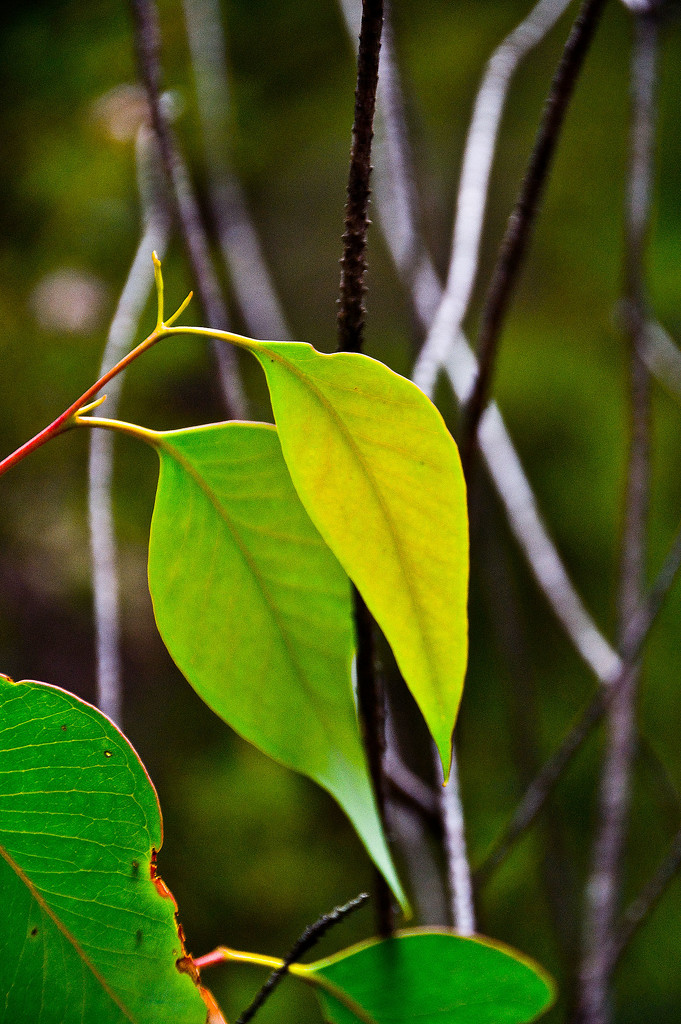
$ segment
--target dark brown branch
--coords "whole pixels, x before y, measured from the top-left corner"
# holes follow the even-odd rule
[[[534,821],[577,751],[599,721],[619,689],[626,684],[664,600],[681,566],[681,524],[670,550],[652,588],[629,623],[622,644],[622,668],[616,678],[601,687],[577,723],[567,735],[556,752],[545,764],[526,791],[504,832],[497,839],[489,855],[475,873],[476,884],[482,887],[505,858],[515,843]]]
[[[312,925],[307,927],[284,960],[281,966],[275,969],[270,975],[250,1005],[238,1018],[237,1024],[247,1024],[279,984],[292,964],[298,962],[306,952],[316,944],[331,927],[339,923],[350,914],[365,904],[369,898],[368,894],[362,893],[354,899],[343,905],[334,909],[331,913],[324,915]]]
[[[606,0],[585,0],[570,33],[551,86],[541,122],[515,208],[510,217],[484,304],[478,340],[479,372],[463,416],[461,436],[462,460],[467,478],[475,454],[478,425],[489,395],[500,335],[521,264],[544,190],[553,158],[564,122],[567,108]]]
[[[367,232],[369,222],[368,211],[370,192],[371,152],[383,15],[383,0],[363,0],[362,19],[359,42],[357,84],[355,94],[355,105],[343,241],[338,319],[339,351],[362,351],[365,310],[364,306]]]
[[[386,747],[385,730],[385,694],[383,681],[377,665],[374,644],[374,620],[358,590],[353,586],[355,628],[357,633],[357,649],[356,664],[358,713],[364,747],[366,753],[380,819],[387,833],[388,829],[386,809],[387,783],[384,764]],[[387,938],[394,931],[395,917],[392,893],[382,874],[375,868],[375,895],[377,928],[380,935]]]
[[[208,326],[223,329],[229,328],[227,310],[211,257],[206,233],[199,208],[175,137],[161,102],[160,34],[156,7],[153,0],[130,0],[135,33],[135,42],[140,73],[146,92],[153,126],[181,232],[199,297]],[[237,418],[245,418],[247,414],[246,401],[237,372],[237,365],[233,350],[220,342],[214,342],[213,348],[218,364],[224,398],[230,414]]]
[[[383,0],[363,0],[358,56],[354,115],[343,241],[338,320],[338,351],[361,351],[363,343],[366,253],[371,166],[371,151],[383,14]],[[381,820],[386,828],[384,762],[385,746],[385,697],[382,684],[376,669],[373,641],[374,622],[358,590],[354,589],[354,613],[357,636],[357,686],[359,715],[366,752]],[[381,874],[376,871],[376,897],[377,927],[381,935],[390,935],[394,929],[394,911],[391,892]]]
[[[624,276],[625,328],[631,361],[631,436],[628,466],[619,601],[620,645],[624,638],[625,626],[638,604],[643,591],[650,482],[650,381],[644,359],[646,344],[645,253],[651,214],[652,173],[656,116],[656,69],[658,42],[657,17],[642,15],[635,19],[631,72],[632,94],[631,142],[625,224]],[[578,1020],[584,1024],[606,1024],[610,1019],[611,950],[621,887],[621,868],[627,829],[631,776],[636,740],[636,706],[638,671],[632,671],[624,685],[618,689],[609,709],[606,750],[601,779],[598,822],[590,875],[587,882],[584,928],[584,951],[580,971]]]

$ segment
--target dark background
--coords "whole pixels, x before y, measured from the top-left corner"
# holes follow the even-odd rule
[[[50,421],[96,378],[108,323],[139,239],[133,144],[113,141],[101,116],[101,96],[137,78],[127,4],[97,0],[7,5],[0,28],[0,456],[8,453]],[[627,351],[616,320],[621,274],[631,18],[621,4],[611,0],[579,83],[515,301],[505,330],[495,391],[547,521],[586,604],[603,630],[613,635],[627,422]],[[190,950],[198,956],[220,943],[282,956],[307,923],[372,883],[367,858],[346,821],[327,795],[248,747],[205,708],[176,670],[156,633],[145,578],[146,543],[156,477],[155,456],[125,438],[118,443],[115,486],[124,618],[125,704],[123,727],[150,771],[165,814],[165,845],[158,864],[179,903]],[[295,337],[329,352],[335,347],[335,315],[355,73],[353,51],[333,0],[224,0],[232,94],[230,160],[238,174]],[[471,656],[458,736],[471,859],[478,864],[522,793],[523,724],[535,719],[537,756],[548,756],[595,687],[538,593],[489,487],[484,486],[472,526]],[[76,431],[45,447],[0,480],[0,670],[15,678],[40,678],[94,700],[94,657],[86,507],[87,431]],[[520,0],[394,0],[394,26],[426,231],[440,271],[445,272],[461,155],[475,92],[489,53],[530,7]],[[648,643],[640,700],[642,741],[636,763],[624,894],[633,897],[652,871],[681,820],[680,592],[674,590]],[[649,283],[654,313],[671,333],[681,338],[681,25],[672,17],[663,32],[654,226],[650,246]],[[494,168],[480,279],[466,328],[473,337],[493,259],[529,153],[546,93],[575,5],[519,71],[512,87]],[[546,898],[543,865],[552,858],[544,829],[536,828],[520,844],[479,897],[480,929],[533,955],[564,984],[572,965],[559,954]],[[210,353],[194,338],[161,345],[132,368],[126,381],[120,416],[159,429],[223,418]],[[617,1022],[677,1022],[681,1003],[681,891],[677,881],[624,957],[617,975]],[[569,867],[559,882],[569,907],[579,912],[594,822],[596,781],[603,734],[592,737],[560,785],[554,807]],[[419,337],[377,228],[370,233],[367,351],[408,374]],[[677,399],[655,386],[650,571],[658,567],[681,514],[681,417]],[[206,169],[201,163],[192,79],[180,3],[161,4],[165,81],[183,109],[176,126],[204,203]],[[66,271],[83,275],[92,318],[70,328],[39,309],[46,279]],[[223,967],[208,980],[233,1020],[261,981],[257,971]],[[319,1014],[309,993],[288,982],[262,1013],[262,1020],[317,1020]],[[175,306],[193,284],[176,236],[165,264],[167,303]],[[372,933],[372,912],[363,910],[324,941],[327,952]],[[255,367],[242,363],[254,418],[270,416],[264,385]],[[441,407],[455,431],[455,410],[443,384]],[[408,715],[409,701],[394,680],[396,704]],[[140,328],[140,340],[154,324],[151,306]],[[184,321],[202,322],[196,299]],[[564,999],[547,1020],[564,1019]],[[232,326],[245,329],[235,309]]]

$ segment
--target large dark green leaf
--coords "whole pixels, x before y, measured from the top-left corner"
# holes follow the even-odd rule
[[[415,385],[373,359],[354,353],[321,354],[307,344],[240,340],[258,358],[266,373],[283,452],[296,490],[313,522],[356,585],[382,629],[439,748],[446,776],[449,770],[452,732],[461,696],[467,660],[468,535],[465,486],[457,449],[437,409]]]
[[[319,986],[316,990],[326,1017],[333,1024],[425,1024],[526,1024],[541,1015],[553,1001],[553,985],[539,968],[508,948],[477,938],[462,938],[446,932],[416,930],[399,933],[390,940],[368,942],[296,971],[304,975],[310,970]]]
[[[375,862],[401,900],[405,901],[386,845],[359,736],[352,691],[351,666],[354,648],[350,587],[347,576],[313,525],[292,486],[275,427],[261,424],[226,423],[164,433],[143,432],[142,436],[157,448],[161,465],[150,539],[149,582],[159,631],[178,666],[207,704],[245,738],[282,763],[306,774],[330,792],[349,816]]]
[[[162,843],[162,826],[156,793],[138,757],[124,736],[99,711],[60,689],[36,682],[14,683],[0,675],[0,1022],[15,1024],[205,1024],[207,1008],[193,980],[175,965],[184,952],[175,916],[176,904],[160,879],[152,879],[154,853]]]

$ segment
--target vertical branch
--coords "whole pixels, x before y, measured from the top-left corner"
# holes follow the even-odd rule
[[[338,347],[340,351],[362,351],[365,311],[364,303],[369,200],[370,194],[371,153],[383,16],[383,0],[363,0],[357,68],[357,80],[345,217],[338,317]],[[359,714],[367,757],[382,821],[386,825],[384,764],[385,746],[385,693],[377,671],[373,643],[374,622],[359,592],[354,589],[354,609],[358,648],[357,655],[357,689]],[[394,911],[390,892],[384,880],[377,874],[377,922],[380,935],[390,935],[394,929]]]
[[[465,471],[470,469],[481,415],[487,402],[501,330],[529,238],[539,207],[571,97],[606,0],[584,0],[568,39],[550,89],[545,109],[517,202],[509,221],[484,304],[478,342],[479,371],[472,394],[465,410],[462,431],[462,460]]]
[[[381,173],[380,179],[381,220],[396,266],[413,297],[414,308],[423,326],[427,325],[436,307],[441,290],[433,265],[423,245],[418,227],[417,205],[399,75],[395,64],[389,5],[385,6],[381,58],[381,77],[378,84],[377,98],[383,116],[384,128],[379,144],[385,153],[376,159]],[[449,919],[462,934],[471,934],[475,927],[472,882],[466,847],[465,826],[458,781],[458,765],[454,749],[449,782],[438,794],[438,813],[442,824],[449,899]],[[340,0],[348,31],[352,32],[354,9],[348,0]],[[442,781],[442,767],[438,753],[434,751],[435,775]],[[412,818],[409,831],[413,833]]]
[[[141,76],[146,90],[154,130],[157,136],[162,163],[169,183],[177,217],[202,306],[209,326],[225,330],[228,325],[227,311],[210,253],[205,230],[189,176],[161,101],[161,68],[159,54],[160,36],[156,9],[153,0],[130,0],[135,32],[135,39]],[[247,414],[246,400],[237,371],[236,359],[232,348],[216,341],[213,346],[219,369],[224,398],[231,416],[244,419]]]
[[[450,915],[453,926],[460,935],[467,936],[474,934],[476,925],[472,877],[467,852],[463,807],[460,793],[458,764],[455,745],[453,744],[449,780],[441,786],[440,805],[450,901]],[[441,762],[438,754],[434,751],[434,759],[440,782],[443,783]]]
[[[363,0],[362,19],[360,31],[354,116],[343,242],[338,319],[339,351],[362,351],[365,311],[364,306],[367,234],[369,221],[368,210],[370,193],[371,153],[383,16],[383,0]]]
[[[650,7],[648,11],[635,17],[631,75],[632,102],[631,143],[625,225],[624,290],[625,330],[630,349],[631,371],[631,428],[619,599],[619,641],[622,646],[626,625],[638,606],[644,583],[647,517],[649,498],[649,379],[644,360],[646,343],[645,252],[650,220],[654,142],[656,117],[655,94],[658,29],[657,13]],[[605,1024],[610,1020],[609,989],[615,921],[620,892],[621,862],[624,848],[636,730],[635,711],[638,671],[633,671],[616,694],[608,711],[606,751],[601,780],[599,822],[586,894],[584,953],[580,975],[580,1020],[587,1024]]]
[[[111,490],[114,434],[107,431],[92,431],[90,436],[88,505],[93,583],[97,675],[97,704],[101,711],[119,725],[122,713],[122,693],[118,580]],[[154,285],[154,273],[151,254],[155,250],[162,257],[168,241],[170,223],[164,195],[156,171],[158,156],[154,138],[146,127],[141,127],[137,141],[138,180],[144,230],[110,327],[100,370],[100,377],[118,363],[132,345],[145,305]],[[115,419],[124,374],[120,374],[107,386],[107,411]]]

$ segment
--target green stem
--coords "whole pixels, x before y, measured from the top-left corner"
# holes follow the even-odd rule
[[[123,429],[138,436],[144,435],[144,429],[128,424],[124,427],[116,426],[118,421],[100,419],[88,421],[77,417],[104,386],[143,353],[161,339],[176,335],[192,335],[220,340],[251,351],[260,346],[258,341],[229,332],[210,328],[171,326],[182,313],[192,297],[192,292],[165,324],[161,321],[150,335],[88,389],[56,419],[27,442],[0,462],[0,476],[46,442],[77,425],[88,423],[115,429]],[[163,309],[162,278],[159,285],[160,274],[157,274],[158,304],[158,317],[162,317]]]
[[[312,966],[298,963],[291,963],[288,967],[288,973],[309,985],[323,990],[343,1005],[364,1024],[375,1024],[374,1018],[360,1005],[345,992],[324,976],[316,972]],[[282,959],[249,952],[244,952],[221,946],[205,956],[194,959],[194,963],[200,970],[216,964],[226,962],[243,963],[274,970],[280,969],[286,965]]]

